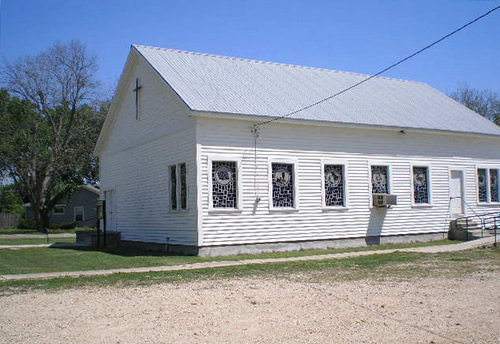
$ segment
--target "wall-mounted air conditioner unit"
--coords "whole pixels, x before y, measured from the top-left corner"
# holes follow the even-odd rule
[[[385,207],[389,207],[393,205],[397,205],[397,195],[384,194],[380,194],[376,193],[378,194],[372,194],[372,202],[373,206],[378,208]]]

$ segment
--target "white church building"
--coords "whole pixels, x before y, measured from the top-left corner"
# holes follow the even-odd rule
[[[450,219],[474,213],[499,212],[500,128],[425,83],[381,77],[374,78],[334,98],[283,118],[277,119],[332,95],[366,78],[361,74],[143,46],[133,44],[95,150],[100,159],[101,197],[106,200],[106,230],[121,232],[122,243],[202,255],[218,255],[268,251],[367,245],[379,243],[432,240],[446,238]]]

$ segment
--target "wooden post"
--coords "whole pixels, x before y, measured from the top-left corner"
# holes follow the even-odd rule
[[[106,216],[106,200],[103,200],[102,206],[103,220],[103,247],[106,247],[106,235],[107,231]]]
[[[498,217],[496,215],[494,218],[494,238],[495,236],[494,243],[494,247],[497,247],[497,226],[498,222],[497,224]]]
[[[101,226],[100,221],[101,223],[102,213],[102,200],[98,200],[97,203],[97,243],[97,248],[101,247],[100,246]]]
[[[466,241],[470,240],[469,239],[469,235],[468,231],[469,227],[469,220],[470,219],[466,218]]]

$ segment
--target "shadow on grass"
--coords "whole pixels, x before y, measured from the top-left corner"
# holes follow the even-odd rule
[[[122,247],[116,247],[100,248],[89,246],[82,246],[75,244],[55,243],[56,245],[52,246],[53,249],[68,250],[90,252],[99,252],[114,255],[126,257],[136,257],[140,256],[145,257],[149,256],[154,257],[188,257],[185,255],[164,252],[148,250],[136,248]]]

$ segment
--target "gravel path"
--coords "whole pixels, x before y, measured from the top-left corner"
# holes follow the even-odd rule
[[[381,282],[365,281],[308,283],[303,279],[251,278],[156,285],[145,287],[75,289],[50,293],[38,292],[0,297],[0,343],[107,343],[125,344],[132,343],[327,343],[465,343],[498,344],[500,337],[500,272],[495,272],[469,274],[466,278],[415,278],[404,281],[390,280]]]
[[[14,245],[0,245],[0,250],[16,250],[30,248],[45,248],[49,247],[56,248],[71,248],[86,247],[88,246],[74,243],[50,243],[48,244],[36,244]]]
[[[49,247],[53,244],[28,244],[24,245],[0,245],[0,250],[15,250],[29,248],[42,248]]]

